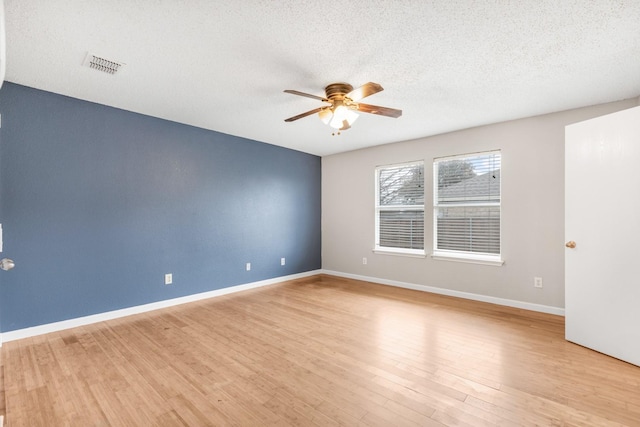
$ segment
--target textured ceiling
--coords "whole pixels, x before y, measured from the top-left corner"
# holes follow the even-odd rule
[[[432,135],[474,126],[640,96],[640,1],[538,0],[502,1],[303,0],[297,1],[240,0],[236,1],[199,0],[5,0],[7,43],[7,81],[65,95],[319,155],[323,155]],[[356,87],[373,80],[386,89],[362,102],[402,109],[404,115],[398,119],[362,114],[352,128],[337,136],[314,115],[286,124],[283,119],[325,104],[315,100],[283,93],[286,88],[321,95],[326,84],[345,81]],[[88,52],[128,64],[117,75],[109,75],[81,66]]]

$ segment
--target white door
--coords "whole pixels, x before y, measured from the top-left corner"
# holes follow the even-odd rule
[[[638,107],[571,125],[566,127],[565,159],[565,234],[567,245],[565,256],[565,291],[566,339],[609,355],[640,366],[640,107]]]

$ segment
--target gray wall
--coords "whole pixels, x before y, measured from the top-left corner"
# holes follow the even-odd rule
[[[324,269],[361,276],[433,287],[560,308],[564,307],[564,130],[565,125],[636,106],[638,99],[624,101],[485,126],[426,138],[322,157],[322,257]],[[418,160],[425,160],[426,193],[425,220],[425,246],[428,254],[432,251],[433,243],[432,223],[433,213],[431,201],[433,180],[432,163],[434,158],[497,149],[502,151],[502,253],[505,264],[500,267],[418,258],[378,254],[372,252],[374,245],[374,170],[376,166]],[[544,289],[533,288],[534,275],[544,279]],[[369,259],[367,265],[362,264],[362,257]]]
[[[0,93],[1,128],[0,133],[0,221],[4,228],[4,254],[17,262],[15,270],[0,273],[0,307],[2,331],[9,331],[307,271],[320,269],[320,184],[321,162],[318,156],[162,120],[5,82]],[[174,285],[164,286],[164,273],[172,273]],[[245,271],[245,262],[252,262],[252,271]],[[285,267],[280,265],[281,256],[287,259]]]

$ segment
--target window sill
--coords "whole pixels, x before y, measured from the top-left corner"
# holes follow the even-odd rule
[[[432,259],[437,260],[444,261],[448,261],[468,263],[484,265],[495,266],[502,266],[505,261],[497,257],[482,255],[477,255],[457,253],[439,252],[435,252],[430,255]]]
[[[424,250],[409,249],[378,247],[373,249],[373,253],[387,255],[402,256],[420,258],[425,258],[426,254]]]

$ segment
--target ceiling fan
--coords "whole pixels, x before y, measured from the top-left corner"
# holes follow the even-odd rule
[[[349,129],[353,123],[358,117],[356,111],[396,118],[402,116],[402,110],[361,103],[359,101],[364,98],[370,96],[383,90],[382,86],[376,83],[369,82],[356,89],[347,83],[332,83],[325,87],[325,97],[318,96],[301,92],[296,90],[284,90],[284,92],[319,100],[329,104],[286,119],[285,122],[292,122],[301,118],[317,113],[322,121],[332,127],[341,131]]]

